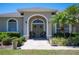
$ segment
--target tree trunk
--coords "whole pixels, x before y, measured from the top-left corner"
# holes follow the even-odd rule
[[[61,32],[65,38],[64,28],[64,24],[61,24]]]

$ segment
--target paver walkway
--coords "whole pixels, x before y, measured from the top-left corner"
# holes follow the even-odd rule
[[[34,49],[41,50],[39,49],[46,50],[70,50],[68,49],[73,50],[79,50],[79,47],[73,48],[75,47],[62,46],[51,46],[48,41],[49,40],[34,40],[30,39],[32,40],[27,40],[27,42],[25,42],[23,46],[19,47],[22,49]]]

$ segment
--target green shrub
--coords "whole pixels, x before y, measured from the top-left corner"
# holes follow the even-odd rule
[[[20,37],[18,40],[18,44],[17,45],[18,47],[22,46],[25,41],[26,41],[25,38],[26,37]]]
[[[13,37],[13,45],[15,49],[17,43],[17,47],[18,47],[22,46],[25,41],[25,38],[24,37],[16,38],[18,37]]]
[[[0,42],[4,39],[2,38],[8,37],[6,31],[5,33],[3,32],[1,33],[0,31]]]
[[[4,46],[5,45],[10,45],[11,44],[13,39],[15,38],[13,37],[20,37],[20,33],[14,32],[16,33],[12,32],[14,33],[10,32],[0,32],[0,43],[2,40]]]
[[[66,38],[67,37],[68,38],[71,34],[71,37],[79,36],[79,33],[78,32],[75,32],[71,33],[56,33],[55,32],[54,37],[64,37],[64,34]]]
[[[71,37],[79,36],[79,33],[77,32],[73,32],[72,34],[71,32]]]
[[[22,46],[24,41],[20,38],[14,38],[13,41],[13,48],[16,49],[18,49],[16,48]]]
[[[51,39],[50,38],[51,45],[63,46],[66,46],[68,43],[68,39],[61,37],[55,37]]]
[[[19,47],[23,45],[23,41],[20,39],[18,39],[18,43],[17,46]]]
[[[3,45],[11,45],[12,43],[12,41],[10,37],[5,37],[4,39],[3,37],[2,43],[3,41]]]
[[[55,32],[54,37],[64,37],[68,38],[70,35],[70,33],[56,33]]]
[[[24,43],[26,41],[25,37],[20,37],[19,39],[23,41]]]
[[[0,34],[0,43],[2,40],[2,36]]]
[[[7,33],[9,37],[20,37],[21,36],[20,33],[16,32],[10,32],[12,33],[9,32]]]
[[[56,33],[55,32],[54,37],[64,37],[64,34],[62,33]]]
[[[0,32],[0,35],[6,35],[10,37],[20,37],[21,36],[20,33],[16,32]]]
[[[71,37],[69,40],[69,44],[75,46],[79,46],[79,36],[74,36],[76,37]]]

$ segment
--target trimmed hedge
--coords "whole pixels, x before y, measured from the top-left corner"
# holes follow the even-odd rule
[[[71,36],[72,37],[79,36],[79,33],[77,32],[73,32],[75,33],[56,33],[52,36],[57,37],[66,37],[67,38]]]
[[[0,36],[1,35],[3,34],[8,36],[11,37],[20,37],[21,36],[19,32],[0,32]]]

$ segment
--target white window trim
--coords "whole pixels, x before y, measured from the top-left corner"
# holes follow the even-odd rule
[[[7,32],[18,32],[18,20],[14,18],[9,18],[7,21],[7,27],[6,25],[7,29]],[[17,24],[16,25],[17,29],[16,27],[17,31],[8,31],[8,23],[10,19],[11,21],[11,19],[15,20]]]
[[[72,31],[72,26],[73,25],[69,24],[69,28],[67,29],[69,29],[69,33],[73,32]],[[55,33],[57,33],[57,24],[53,24],[55,25]]]

